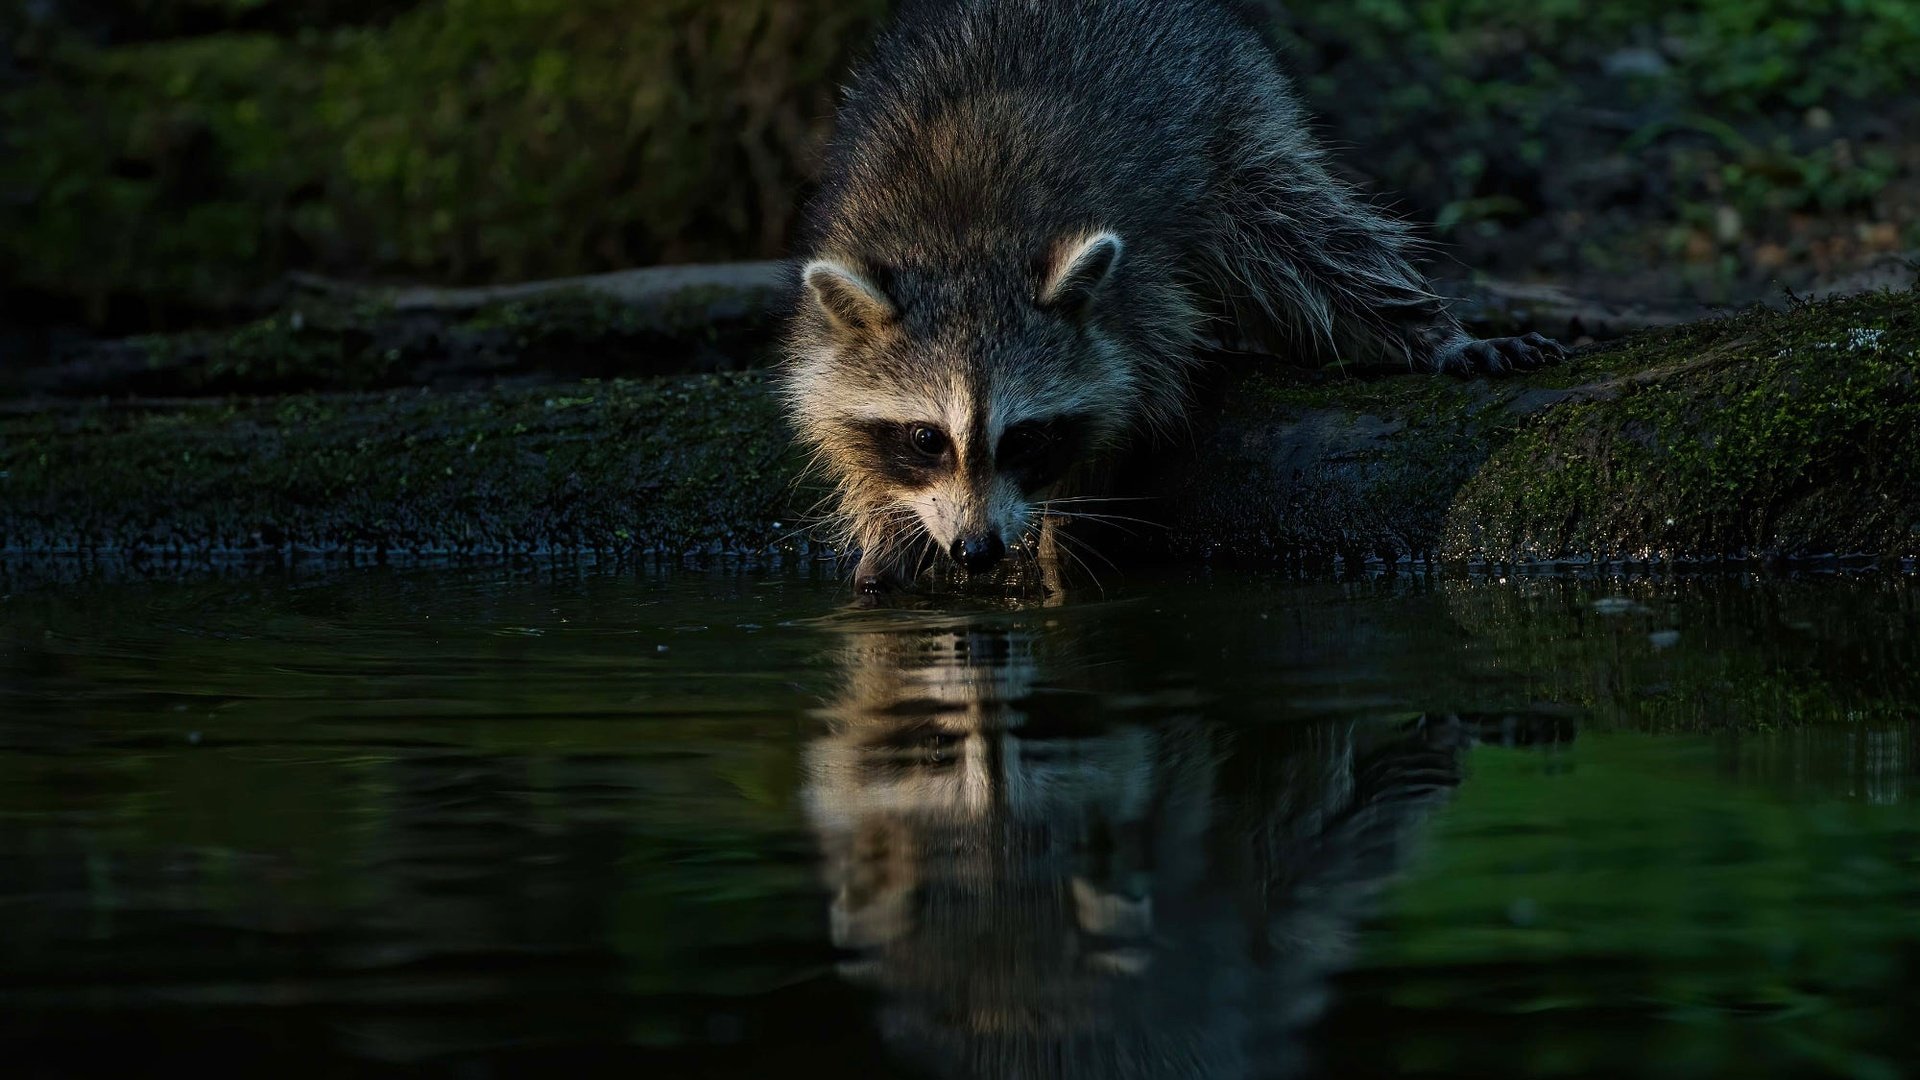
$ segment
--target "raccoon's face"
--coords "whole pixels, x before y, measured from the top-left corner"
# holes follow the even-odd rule
[[[1027,539],[1043,501],[1076,464],[1121,431],[1130,417],[1134,368],[1100,328],[1099,310],[1116,274],[1122,250],[1120,238],[1104,231],[1063,241],[1033,266],[884,271],[849,259],[821,257],[807,264],[787,391],[799,428],[838,478],[853,540],[872,560],[929,544],[972,574],[989,570]]]

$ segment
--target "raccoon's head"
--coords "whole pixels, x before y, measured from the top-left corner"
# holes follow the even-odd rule
[[[983,256],[931,258],[897,266],[840,254],[823,254],[804,265],[785,389],[799,432],[838,483],[847,541],[861,548],[872,567],[898,566],[930,551],[948,555],[971,575],[989,571],[1028,540],[1042,502],[1075,465],[1116,437],[1131,421],[1138,369],[1103,325],[1103,311],[1120,306],[1123,242],[1112,233],[1096,231],[1065,238],[1034,259],[993,266]]]

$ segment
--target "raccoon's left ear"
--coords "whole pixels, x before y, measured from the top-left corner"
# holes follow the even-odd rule
[[[802,269],[802,279],[814,304],[840,332],[852,337],[862,337],[878,333],[895,322],[898,313],[893,303],[872,280],[844,263],[831,259],[815,259]]]
[[[1123,244],[1118,236],[1109,232],[1100,232],[1059,245],[1036,299],[1041,307],[1073,315],[1083,315],[1090,309],[1111,277],[1123,250]]]

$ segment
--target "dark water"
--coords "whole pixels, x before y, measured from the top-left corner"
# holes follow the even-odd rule
[[[1245,574],[1144,581],[1060,605],[851,612],[835,583],[792,576],[591,574],[543,570],[362,572],[159,584],[16,586],[0,605],[0,1030],[8,1076],[103,1075],[133,1063],[245,1075],[1007,1076],[1550,1075],[1901,1076],[1920,1060],[1920,586],[1909,578],[1604,582],[1387,579],[1316,585]]]

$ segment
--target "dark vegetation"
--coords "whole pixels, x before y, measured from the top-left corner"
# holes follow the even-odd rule
[[[195,5],[48,3],[14,36],[0,117],[9,152],[0,165],[0,287],[99,327],[154,329],[277,303],[289,269],[358,278],[403,277],[467,282],[519,280],[649,264],[746,257],[779,249],[830,118],[837,78],[885,5],[845,0],[454,0],[406,5],[327,3],[272,5],[240,0]]]
[[[835,82],[887,5],[881,0],[423,0],[419,2],[42,0],[0,14],[0,287],[19,321],[135,332],[265,311],[286,298],[287,272],[461,282],[526,280],[668,262],[764,257],[780,252],[829,120]],[[1277,29],[1323,126],[1356,176],[1435,229],[1454,267],[1563,284],[1581,296],[1735,303],[1872,269],[1884,256],[1920,247],[1920,102],[1912,57],[1920,54],[1920,9],[1901,0],[1701,0],[1590,5],[1577,0],[1318,0],[1281,5]]]

